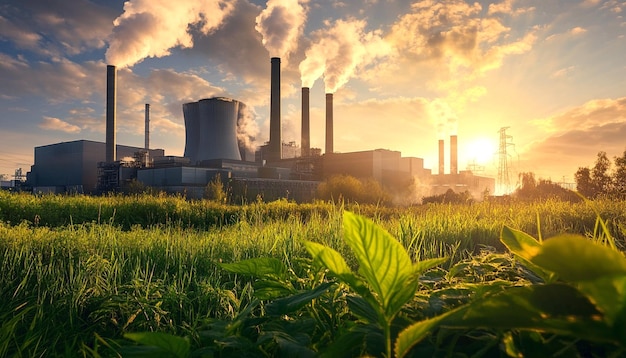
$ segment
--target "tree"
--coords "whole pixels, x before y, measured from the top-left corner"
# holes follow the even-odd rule
[[[598,194],[597,189],[594,184],[591,177],[591,170],[587,167],[580,167],[575,174],[576,188],[577,192],[585,197],[590,198],[594,198]]]
[[[614,189],[617,195],[623,198],[626,198],[626,149],[621,157],[615,157],[614,161],[615,165],[615,170],[613,175]]]
[[[598,194],[610,194],[613,188],[613,182],[610,173],[611,163],[607,156],[606,152],[600,151],[597,156],[596,162],[592,170],[591,175],[592,181],[596,188],[597,188]]]

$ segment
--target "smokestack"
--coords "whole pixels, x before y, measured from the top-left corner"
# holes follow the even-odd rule
[[[301,137],[301,157],[308,157],[310,154],[310,104],[309,106],[310,89],[307,87],[302,87],[302,108]]]
[[[439,147],[439,153],[438,151],[439,157],[439,162],[438,171],[439,175],[443,175],[444,173],[445,166],[444,161],[444,140],[442,139],[440,139],[438,143]]]
[[[271,88],[270,111],[270,134],[268,159],[273,160],[280,160],[282,157],[281,121],[280,104],[280,58],[276,57],[271,57]]]
[[[451,135],[450,138],[450,174],[458,174],[458,161],[457,140],[457,136],[455,135]]]
[[[149,151],[149,135],[150,109],[150,104],[145,104],[145,149]]]
[[[333,153],[333,93],[326,93],[326,124],[325,153],[330,154],[328,153]]]
[[[105,146],[106,156],[106,162],[110,163],[116,161],[116,132],[115,128],[116,124],[116,67],[112,65],[107,65],[107,79],[106,112],[106,142]]]

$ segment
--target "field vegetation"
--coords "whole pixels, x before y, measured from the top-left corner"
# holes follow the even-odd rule
[[[233,206],[218,200],[187,201],[183,198],[160,195],[108,196],[103,197],[34,195],[0,192],[0,356],[225,356],[458,356],[532,356],[538,352],[568,356],[602,356],[626,354],[618,332],[626,323],[625,275],[622,261],[626,240],[626,202],[598,199],[594,201],[474,202],[467,204],[430,204],[403,208],[326,202],[299,204],[283,201]],[[504,323],[484,313],[497,308],[500,314],[526,309],[527,317],[549,317],[547,326],[515,316]],[[585,269],[577,271],[545,263],[559,260],[564,251],[569,252],[566,262],[579,262]],[[413,263],[400,267],[391,282],[381,275],[397,262]],[[566,298],[572,297],[574,303],[561,312],[554,312]],[[600,292],[613,289],[616,299],[607,299]],[[581,323],[593,328],[589,335],[580,330]],[[582,236],[592,247],[577,243]],[[609,269],[598,263],[615,262]]]

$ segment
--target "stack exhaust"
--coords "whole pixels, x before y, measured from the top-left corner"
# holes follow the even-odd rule
[[[281,121],[280,77],[280,58],[276,57],[271,57],[271,87],[270,110],[270,133],[268,153],[268,159],[274,161],[280,160],[282,157]]]
[[[308,157],[310,154],[310,103],[309,105],[310,89],[307,87],[302,87],[302,105],[301,134],[301,157]]]
[[[326,125],[325,148],[325,153],[328,154],[333,153],[333,93],[326,93]]]
[[[116,123],[116,67],[112,65],[107,65],[107,83],[106,106],[106,139],[105,150],[106,154],[105,158],[107,163],[115,162],[116,158],[116,129],[115,131]]]
[[[440,139],[438,143],[438,150],[439,148],[438,155],[439,159],[438,170],[439,175],[443,175],[444,173],[445,166],[444,159],[444,140]]]
[[[145,104],[145,148],[143,149],[149,150],[149,135],[150,109],[150,104]]]
[[[451,135],[450,138],[450,174],[458,174],[458,157],[457,140],[457,136],[455,135]]]

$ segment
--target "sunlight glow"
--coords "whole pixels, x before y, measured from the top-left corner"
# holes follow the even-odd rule
[[[467,162],[474,162],[477,164],[483,165],[492,164],[495,160],[497,147],[494,140],[487,138],[478,138],[471,141],[466,147],[467,152],[465,154]]]

